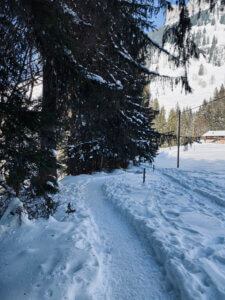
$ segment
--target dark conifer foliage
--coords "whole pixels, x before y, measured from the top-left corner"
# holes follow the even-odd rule
[[[142,29],[148,26],[146,18],[149,7],[146,1],[132,4],[126,1],[102,1],[101,5],[95,7],[96,15],[100,16],[97,21],[101,25],[93,25],[95,28],[99,26],[105,30],[98,32],[98,42],[96,52],[99,57],[91,56],[92,72],[96,74],[88,77],[97,82],[86,82],[85,87],[80,89],[81,94],[79,98],[84,102],[77,115],[75,110],[71,119],[71,133],[68,151],[67,170],[70,174],[89,173],[103,168],[110,170],[120,167],[127,167],[129,160],[134,160],[137,155],[141,159],[152,161],[157,149],[157,133],[149,127],[155,115],[152,109],[144,105],[143,91],[152,73],[144,67],[148,47],[153,44]],[[92,24],[96,24],[96,19],[92,19]]]
[[[169,2],[161,0],[158,7],[146,0],[133,1],[117,0],[23,0],[19,1],[9,0],[1,0],[0,5],[0,33],[1,37],[0,62],[0,117],[1,127],[0,136],[1,142],[0,159],[2,191],[6,189],[8,194],[20,197],[30,217],[47,217],[55,211],[57,205],[50,196],[58,191],[57,172],[59,165],[55,150],[65,149],[66,157],[64,161],[68,174],[90,173],[104,169],[109,170],[122,167],[126,168],[130,160],[152,161],[157,151],[158,134],[151,126],[156,111],[148,107],[148,101],[143,93],[144,89],[152,76],[161,76],[145,67],[147,51],[150,47],[168,53],[149,38],[145,32],[153,25],[149,20],[151,16],[158,13],[159,7],[167,7]],[[182,34],[190,27],[184,8],[180,27],[176,29]],[[32,91],[38,81],[42,81],[43,90],[42,97],[35,100]],[[186,53],[182,58],[182,63],[190,57]],[[191,41],[183,38],[180,44]],[[177,62],[179,57],[169,57]],[[179,78],[186,82],[185,78]]]
[[[1,20],[0,24],[1,42],[1,50],[0,67],[1,71],[0,90],[0,107],[1,123],[0,138],[1,142],[0,147],[0,154],[2,181],[1,193],[7,190],[8,194],[7,199],[10,195],[20,197],[30,217],[35,216],[47,216],[54,211],[55,205],[48,194],[54,193],[58,190],[52,185],[50,179],[44,188],[39,182],[41,166],[47,169],[51,156],[51,152],[45,149],[41,148],[41,139],[40,130],[43,126],[41,105],[42,99],[32,99],[32,91],[34,86],[41,75],[40,66],[40,60],[37,50],[29,42],[25,33],[27,29],[18,20],[11,12],[9,4],[6,0],[5,3],[1,3]],[[8,200],[4,198],[1,206],[5,207],[4,202]],[[39,201],[33,200],[39,197]]]

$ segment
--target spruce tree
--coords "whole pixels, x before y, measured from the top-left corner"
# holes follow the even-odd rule
[[[56,205],[50,195],[57,192],[57,175],[58,163],[55,153],[62,143],[66,150],[66,163],[69,174],[89,173],[103,168],[110,170],[119,167],[127,167],[129,161],[139,157],[140,161],[152,161],[158,149],[158,134],[151,126],[156,113],[148,104],[148,97],[142,93],[152,77],[161,75],[146,68],[145,63],[150,47],[157,51],[167,53],[176,64],[186,64],[191,55],[197,56],[198,52],[190,38],[190,21],[183,1],[179,1],[182,8],[179,23],[164,36],[163,41],[173,36],[178,52],[177,56],[171,55],[147,36],[146,31],[153,26],[149,19],[157,10],[153,4],[146,0],[138,1],[112,0],[86,1],[64,0],[60,1],[44,0],[24,0],[18,1],[2,0],[0,4],[1,32],[1,53],[0,62],[2,75],[1,84],[1,139],[2,143],[0,151],[1,161],[2,184],[10,192],[24,200],[24,204],[31,217],[47,217],[55,211]],[[32,91],[38,79],[43,81],[43,95],[34,101]],[[186,90],[190,90],[186,76],[177,77],[185,86]],[[164,0],[159,3],[160,8],[167,8],[169,4]]]
[[[192,127],[193,119],[192,110],[188,107],[184,109],[183,110],[181,116],[181,135],[187,137],[191,137],[192,135]]]
[[[176,110],[172,108],[169,113],[167,124],[168,133],[169,132],[171,132],[176,135],[177,133],[177,128],[178,116],[175,111]]]
[[[68,172],[74,174],[78,174],[82,172],[90,172],[104,168],[109,170],[118,167],[126,167],[129,160],[133,160],[137,156],[151,161],[153,156],[157,149],[156,140],[157,134],[149,126],[155,114],[148,106],[148,101],[143,93],[148,81],[147,77],[150,73],[144,66],[146,49],[150,41],[148,37],[139,26],[143,20],[144,12],[147,8],[147,4],[142,6],[135,4],[131,5],[125,2],[114,1],[112,5],[108,3],[108,9],[102,10],[102,6],[97,6],[95,14],[100,15],[103,23],[107,19],[107,28],[104,24],[105,31],[101,34],[99,32],[99,45],[104,56],[102,66],[104,70],[98,66],[98,74],[90,77],[95,78],[95,82],[85,82],[85,88],[80,87],[80,94],[79,98],[82,98],[84,105],[79,107],[78,114],[75,106],[72,114],[71,123],[71,132],[68,152],[67,155]],[[109,82],[111,81],[110,85],[106,85],[101,75]],[[140,15],[140,19],[133,18],[135,13]],[[105,54],[104,45],[107,42],[107,51]]]
[[[167,132],[167,128],[166,115],[165,107],[163,105],[160,109],[159,114],[156,116],[155,121],[155,127],[157,131],[161,133],[165,133]]]
[[[200,64],[199,70],[198,73],[199,77],[200,76],[204,75],[204,68],[203,64]]]

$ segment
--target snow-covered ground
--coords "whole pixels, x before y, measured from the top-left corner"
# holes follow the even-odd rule
[[[83,197],[86,185],[86,180],[81,176],[78,178],[67,178],[61,186],[61,193],[57,197],[60,202],[59,208],[56,214],[48,220],[29,221],[24,215],[21,220],[21,226],[17,216],[12,216],[9,212],[14,212],[18,206],[17,198],[8,209],[0,222],[0,299],[5,300],[17,300],[27,299],[31,300],[50,299],[92,299],[91,294],[95,300],[99,298],[95,296],[95,287],[99,277],[101,277],[101,271],[99,267],[100,258],[93,245],[97,245],[99,238],[96,234],[96,226],[91,217],[87,212],[85,203]],[[65,212],[70,201],[72,208],[76,208],[77,212],[68,216]],[[102,284],[102,294],[105,294],[104,287]]]
[[[220,171],[225,172],[225,144],[204,143],[200,144],[199,143],[195,143],[190,146],[189,145],[187,150],[183,145],[180,149],[180,168],[188,170],[193,170],[197,171],[202,169],[208,171]],[[172,147],[170,148],[162,149],[158,155],[155,160],[155,166],[162,168],[176,168],[177,164],[177,147]]]
[[[65,178],[60,183],[61,191],[57,198],[60,203],[57,213],[48,220],[30,221],[23,215],[20,226],[18,216],[9,214],[20,204],[16,198],[0,221],[0,299],[6,300],[23,299],[79,299],[128,299],[211,299],[225,299],[225,145],[207,144],[195,144],[187,151],[181,151],[181,169],[176,169],[176,149],[163,149],[155,161],[155,171],[147,164],[137,167],[130,167],[127,171],[119,170],[110,174],[102,173]],[[67,216],[65,212],[69,201],[76,212]],[[146,167],[146,183],[142,183],[142,170]]]

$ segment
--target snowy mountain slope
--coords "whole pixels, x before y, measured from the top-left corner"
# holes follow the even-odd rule
[[[194,1],[189,1],[189,11],[191,15],[192,28],[192,32],[194,40],[200,49],[204,51],[204,57],[202,54],[199,60],[193,59],[191,60],[188,71],[188,76],[190,84],[194,92],[186,95],[185,93],[179,85],[175,87],[171,91],[171,87],[165,83],[163,88],[159,81],[151,81],[150,88],[151,99],[158,98],[160,105],[164,105],[167,111],[167,112],[178,103],[182,107],[200,105],[204,99],[208,99],[213,96],[215,88],[220,88],[221,84],[225,84],[225,9],[219,5],[218,5],[211,14],[209,9],[205,9],[209,4],[202,2],[200,18],[197,17],[196,10],[191,9],[194,7],[198,7]],[[156,55],[151,62],[147,62],[150,68],[157,71],[162,74],[169,75],[182,75],[183,71],[170,65],[166,56],[162,54],[159,58]],[[167,13],[167,21],[166,25],[154,32],[150,33],[151,37],[161,43],[163,32],[168,24],[170,25],[177,21],[178,15],[176,8],[174,11]],[[171,51],[172,47],[171,43],[164,46]]]
[[[209,8],[209,1],[203,0],[202,1],[196,0],[189,0],[191,1],[187,1],[187,8],[190,16],[193,16],[197,14],[202,11],[208,10]],[[179,21],[179,9],[178,5],[172,5],[173,9],[174,10],[167,10],[166,13],[166,25],[169,24],[171,24]]]
[[[175,149],[162,149],[155,163],[156,167],[155,173],[146,163],[139,167],[130,167],[127,171],[119,170],[107,174],[102,172],[91,175],[69,176],[60,182],[61,193],[56,197],[60,204],[55,215],[48,220],[30,221],[23,215],[20,223],[17,214],[12,215],[20,205],[19,200],[15,200],[0,221],[0,299],[9,300],[19,299],[90,300],[113,300],[118,299],[153,300],[164,299],[219,300],[225,298],[225,232],[225,145],[197,144],[188,150],[181,153],[181,169],[169,168],[170,160],[175,161]],[[68,216],[65,212],[69,202],[76,212]],[[142,183],[142,167],[146,167],[146,183]]]

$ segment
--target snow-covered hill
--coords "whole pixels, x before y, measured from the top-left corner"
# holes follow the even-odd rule
[[[204,57],[202,54],[199,60],[195,59],[191,60],[188,72],[188,76],[190,84],[194,92],[190,94],[185,94],[180,85],[176,86],[171,91],[171,86],[165,82],[163,88],[158,80],[152,81],[150,85],[150,89],[151,99],[158,98],[160,105],[164,105],[167,111],[167,112],[178,103],[183,109],[183,107],[200,105],[204,99],[209,100],[209,98],[213,96],[215,88],[220,88],[221,84],[225,84],[225,8],[218,4],[215,8],[212,13],[206,7],[210,5],[205,2],[201,2],[201,9],[200,18],[198,18],[197,12],[199,8],[195,1],[191,0],[188,4],[191,17],[192,26],[192,32],[194,40],[200,49],[204,51]],[[153,60],[148,63],[151,69],[165,75],[183,75],[183,71],[170,65],[166,56],[162,54],[160,57],[155,56]],[[151,37],[158,42],[161,43],[163,33],[167,25],[170,25],[177,21],[178,16],[179,16],[177,7],[172,12],[168,12],[166,25],[160,28],[157,31],[149,33]],[[173,46],[168,44],[164,47],[171,51]]]

